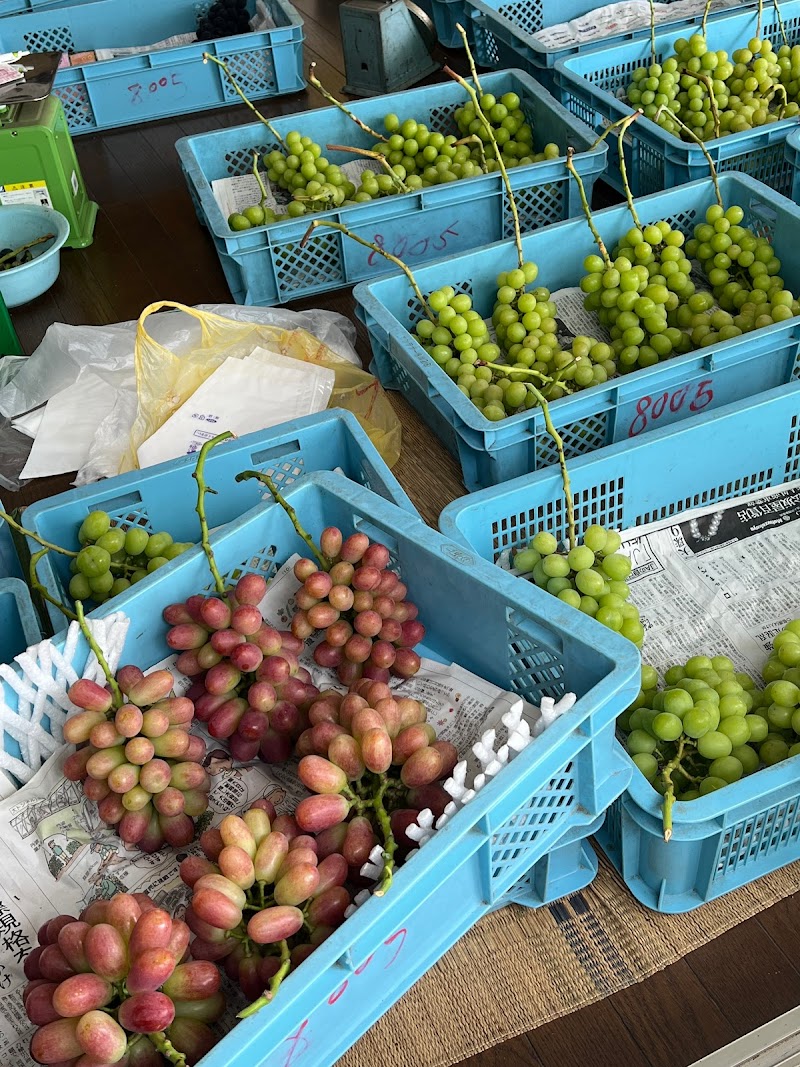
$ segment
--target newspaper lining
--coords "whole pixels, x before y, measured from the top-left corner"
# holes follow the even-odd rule
[[[549,26],[531,36],[549,52],[602,39],[610,36],[648,27],[650,23],[650,7],[647,0],[627,0],[596,9],[572,21]],[[676,0],[672,4],[658,3],[653,4],[655,22],[680,22],[693,16],[703,15],[704,0]],[[713,0],[711,11],[719,11],[739,6],[739,0]],[[681,35],[681,26],[676,26],[676,37]]]

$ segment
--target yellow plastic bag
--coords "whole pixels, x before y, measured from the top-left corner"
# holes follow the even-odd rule
[[[196,390],[227,358],[244,358],[259,345],[283,355],[331,369],[336,376],[329,406],[342,408],[353,413],[387,464],[392,467],[400,457],[401,425],[378,380],[330,349],[305,330],[289,330],[274,326],[236,321],[170,301],[160,301],[145,308],[138,321],[135,345],[135,363],[138,408],[131,432],[130,448],[120,469],[135,470],[137,450]],[[198,321],[201,332],[200,341],[192,351],[179,356],[155,340],[146,329],[149,316],[165,308],[183,312]]]

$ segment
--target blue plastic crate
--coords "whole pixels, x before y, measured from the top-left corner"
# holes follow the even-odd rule
[[[42,636],[28,589],[24,582],[17,578],[8,577],[0,579],[0,663],[6,664],[11,663],[14,658],[30,646],[39,642]]]
[[[550,409],[569,458],[662,426],[800,377],[800,318],[792,320],[625,375],[553,402]],[[532,409],[498,422],[489,422],[407,331],[422,314],[405,277],[394,275],[355,287],[356,312],[368,328],[374,357],[371,368],[386,388],[398,388],[460,462],[465,484],[470,491],[514,478],[558,461],[540,409]],[[800,208],[747,175],[724,174],[719,181],[725,203],[740,204],[745,211],[744,223],[773,238],[788,287],[800,292]],[[514,244],[508,241],[427,266],[414,273],[423,294],[447,284],[472,295],[476,310],[489,317],[496,294],[496,275],[516,263]],[[596,249],[583,217],[552,226],[523,238],[524,257],[540,265],[538,283],[554,291],[579,283],[584,257]],[[637,209],[644,224],[665,218],[688,234],[715,200],[712,182],[707,179],[638,200]],[[609,249],[631,226],[630,214],[625,204],[594,213],[596,226]]]
[[[461,24],[467,32],[471,45],[472,37],[470,24],[467,17],[465,0],[428,0],[420,5],[431,15],[439,42],[446,49],[463,49],[463,40],[456,27]]]
[[[795,382],[673,427],[658,430],[638,440],[615,445],[569,463],[578,528],[594,523],[625,529],[679,514],[691,508],[737,497],[800,478],[800,382]],[[800,858],[800,757],[795,757],[699,800],[676,804],[673,810],[673,838],[664,843],[660,797],[640,774],[634,773],[625,795],[611,807],[598,839],[637,899],[655,911],[684,912]],[[456,501],[443,510],[439,524],[445,534],[490,561],[506,549],[524,545],[542,525],[561,538],[567,531],[560,472],[553,468]]]
[[[286,496],[313,537],[331,523],[347,530],[358,529],[386,543],[428,628],[423,653],[444,662],[457,661],[470,670],[533,701],[571,689],[580,696],[575,705],[488,784],[399,873],[387,897],[371,899],[315,952],[313,966],[290,975],[271,1007],[240,1023],[204,1060],[204,1067],[277,1067],[302,1050],[314,1067],[328,1067],[481,916],[494,907],[568,831],[600,814],[627,783],[627,773],[613,755],[614,718],[637,691],[640,659],[633,645],[585,617],[577,618],[554,598],[491,567],[405,512],[335,473],[317,472],[288,489]],[[192,549],[165,575],[166,567],[95,614],[122,610],[133,620],[123,658],[146,668],[163,658],[166,627],[159,622],[163,606],[208,586],[209,572],[202,550]],[[221,573],[256,570],[269,578],[290,554],[306,550],[282,508],[269,503],[231,524],[211,539]],[[476,643],[472,627],[454,625],[454,610],[473,612],[483,637]]]
[[[217,64],[202,62],[203,51],[225,60],[246,93],[254,99],[299,92],[305,85],[303,74],[303,22],[288,0],[264,0],[277,28],[253,32],[58,70],[53,89],[63,104],[71,134],[75,135],[239,103],[240,99]],[[146,46],[195,29],[200,5],[194,0],[99,0],[67,7],[42,9],[0,20],[0,53],[14,50],[80,52],[101,48]],[[255,12],[255,0],[247,0],[250,16]]]
[[[199,219],[208,227],[233,297],[238,303],[268,305],[343,287],[387,272],[385,259],[332,230],[317,232],[302,249],[297,246],[309,227],[309,217],[233,233],[213,196],[211,182],[252,171],[253,150],[270,151],[278,145],[260,123],[215,131],[181,140],[176,145]],[[418,263],[474,248],[513,235],[513,224],[501,175],[494,173],[313,215],[343,223],[358,236],[377,243],[415,268]],[[595,137],[527,75],[515,70],[482,77],[483,89],[498,96],[509,91],[517,92],[538,144],[552,143],[576,149],[575,164],[589,192],[605,166],[605,144],[589,151]],[[581,209],[574,182],[570,181],[562,158],[510,170],[523,232],[575,216]],[[388,111],[426,123],[432,131],[452,131],[454,111],[467,100],[460,85],[451,81],[369,99],[351,105],[352,112],[374,129],[381,129]],[[280,136],[296,128],[320,143],[369,148],[375,142],[334,107],[272,120]],[[354,160],[351,154],[328,152],[327,159],[339,165]]]
[[[351,412],[333,409],[222,444],[212,451],[206,463],[207,481],[217,492],[206,496],[207,517],[211,529],[231,521],[270,496],[269,491],[255,480],[237,483],[234,476],[245,468],[268,472],[281,489],[289,486],[308,471],[337,469],[398,506],[413,512],[413,505]],[[25,525],[44,539],[67,548],[77,547],[77,530],[87,514],[96,509],[108,511],[114,524],[126,529],[136,524],[151,531],[166,530],[178,541],[199,541],[199,527],[195,510],[197,486],[193,476],[197,456],[187,456],[69,491],[40,501],[25,509]],[[67,557],[51,553],[42,559],[36,570],[45,589],[68,606],[73,605],[68,593],[70,574]],[[55,633],[64,628],[64,618],[56,607],[46,604]]]
[[[649,24],[638,30],[612,34],[584,45],[574,45],[558,48],[548,48],[535,39],[535,35],[544,28],[579,18],[604,5],[590,0],[465,0],[466,16],[469,21],[475,59],[480,66],[495,69],[518,65],[533,75],[551,92],[555,92],[554,66],[558,61],[591,48],[604,47],[650,36]],[[685,35],[702,22],[702,12],[692,17],[659,21],[657,31],[678,30]],[[708,20],[709,25],[731,13],[730,6],[727,11],[710,13]],[[742,3],[739,8],[749,5]]]
[[[555,65],[556,94],[570,111],[600,133],[609,123],[633,112],[631,106],[614,96],[628,85],[633,70],[652,61],[649,36],[635,41],[594,49],[561,60]],[[643,116],[627,130],[625,144],[627,172],[631,188],[635,196],[670,188],[708,175],[708,163],[699,145],[682,141]],[[791,188],[791,169],[783,154],[787,134],[797,127],[797,118],[789,118],[752,130],[706,141],[705,146],[719,171],[741,171],[759,179],[778,192],[789,195]],[[755,34],[757,13],[752,7],[742,13],[716,18],[708,40],[713,48],[732,52]],[[780,10],[790,46],[800,43],[800,0],[781,4]],[[683,32],[676,29],[656,33],[656,63],[673,53],[673,44]],[[608,171],[604,179],[620,190],[617,138],[609,139]],[[770,38],[776,46],[782,43],[775,10],[764,10],[762,36]]]

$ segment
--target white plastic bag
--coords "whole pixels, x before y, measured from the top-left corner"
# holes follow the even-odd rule
[[[117,474],[129,440],[137,409],[134,351],[137,321],[99,327],[71,325],[56,323],[49,327],[40,345],[18,370],[12,380],[0,386],[0,414],[9,420],[44,404],[53,396],[76,382],[82,369],[87,367],[116,388],[113,405],[100,422],[86,460],[74,482],[78,486]],[[281,308],[265,308],[215,304],[199,305],[198,309],[240,321],[304,329],[348,362],[360,367],[360,361],[355,351],[356,327],[345,317],[332,312],[317,310],[294,312]],[[193,349],[200,338],[200,328],[194,320],[179,312],[167,312],[152,317],[148,327],[155,339],[178,355]],[[0,454],[9,449],[10,464],[0,463],[0,485],[14,490],[20,486],[11,476],[23,468],[31,442],[8,426],[6,450],[0,439]]]

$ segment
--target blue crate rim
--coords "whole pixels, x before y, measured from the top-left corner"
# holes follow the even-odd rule
[[[702,433],[704,427],[723,418],[734,418],[740,409],[750,411],[757,407],[769,407],[774,400],[795,392],[800,402],[800,380],[796,380],[738,401],[734,401],[712,411],[701,412],[674,424],[658,427],[636,437],[616,442],[590,452],[568,458],[568,468],[571,478],[595,463],[612,460],[616,456],[644,450],[652,443],[694,432]],[[537,483],[554,476],[555,464],[454,499],[439,515],[439,527],[444,536],[473,551],[472,547],[458,526],[455,516],[474,507],[481,507],[484,502],[513,493],[522,489],[531,489]]]
[[[481,432],[491,439],[498,428],[523,429],[539,409],[533,408],[508,417],[499,422],[490,421],[461,391],[456,384],[432,359],[408,330],[384,307],[384,313],[389,315],[407,335],[415,360],[419,363],[427,362],[437,373],[432,384],[469,429]],[[712,358],[716,354],[731,351],[745,344],[756,333],[765,338],[782,332],[783,323],[778,323],[727,341],[695,350],[625,375],[618,375],[601,384],[578,390],[551,403],[550,410],[557,414],[566,413],[568,402],[595,396],[600,392],[635,379],[646,392],[647,383],[667,367],[680,366],[682,361],[700,358]],[[718,178],[723,193],[727,185],[740,183],[756,194],[766,189],[772,197],[779,196],[796,210],[800,222],[800,207],[743,172],[724,172]],[[370,305],[380,304],[380,299],[371,290],[387,280],[384,276],[357,283],[353,291],[354,300],[375,317]],[[479,249],[446,258],[452,263],[475,256],[481,252],[507,247],[513,254],[515,247],[513,239],[504,239]],[[423,275],[427,269],[437,267],[445,260],[439,259],[424,263],[415,269],[415,276],[424,293]],[[614,212],[624,213],[626,206],[623,202],[592,213],[596,222]],[[688,193],[711,185],[711,178],[702,178],[677,187]],[[581,216],[547,225],[548,232],[586,222]],[[635,198],[637,207],[668,193],[675,192],[675,188]],[[534,236],[537,231],[523,235],[523,240]],[[588,234],[587,248],[595,244]]]
[[[237,233],[231,231],[210,190],[210,182],[198,183],[193,175],[199,168],[191,145],[198,140],[223,137],[231,131],[226,129],[181,138],[174,144],[184,170],[192,180],[192,184],[200,197],[204,215],[210,231],[215,237],[227,242],[252,235],[280,236],[289,241],[303,237],[311,221],[329,219],[340,221],[354,218],[353,225],[357,224],[359,208],[369,209],[374,202],[317,212],[298,221],[259,226]],[[530,74],[518,67],[481,75],[481,85],[490,89],[494,83],[510,76],[522,83],[527,93],[555,112],[562,121],[570,127],[572,137],[583,138],[589,147],[596,140],[589,127],[575,116],[541,86]],[[513,189],[527,185],[539,174],[566,164],[565,154],[552,160],[544,160],[521,167],[515,167],[508,173]],[[603,171],[608,150],[604,142],[594,148],[588,147],[574,153],[573,161],[580,174]],[[374,106],[377,99],[394,100],[410,92],[417,94],[426,89],[433,98],[436,88],[453,85],[449,80],[413,89],[353,102],[348,105],[356,116]],[[465,199],[477,183],[489,184],[488,178],[505,194],[501,175],[496,172],[458,180],[458,187],[465,186]],[[411,196],[422,199],[425,195],[445,187],[435,186],[430,188],[397,195],[399,202],[408,203]],[[237,127],[243,136],[251,130],[255,132],[263,129],[262,123],[256,122]],[[302,113],[278,116],[271,121],[284,123],[300,117]],[[465,80],[472,85],[474,81],[470,78]],[[603,167],[598,166],[602,157]]]
[[[331,408],[320,412],[235,438],[216,447],[207,459],[212,473],[217,462],[227,455],[255,447],[269,448],[291,440],[303,431],[331,427],[336,423],[342,425],[365,460],[379,464],[375,471],[380,477],[384,489],[391,494],[392,502],[403,509],[416,514],[412,502],[386,464],[354,415],[345,409]],[[191,454],[81,487],[71,489],[36,502],[28,507],[25,512],[28,523],[36,531],[36,524],[40,516],[55,511],[78,501],[101,503],[97,495],[112,493],[116,496],[130,489],[141,490],[145,485],[157,483],[161,476],[196,467],[196,454]],[[64,593],[50,560],[47,556],[40,567],[40,577],[47,591],[56,596]],[[48,603],[47,608],[49,620],[58,633],[65,624],[59,610]],[[165,567],[170,568],[175,561],[170,561]]]

